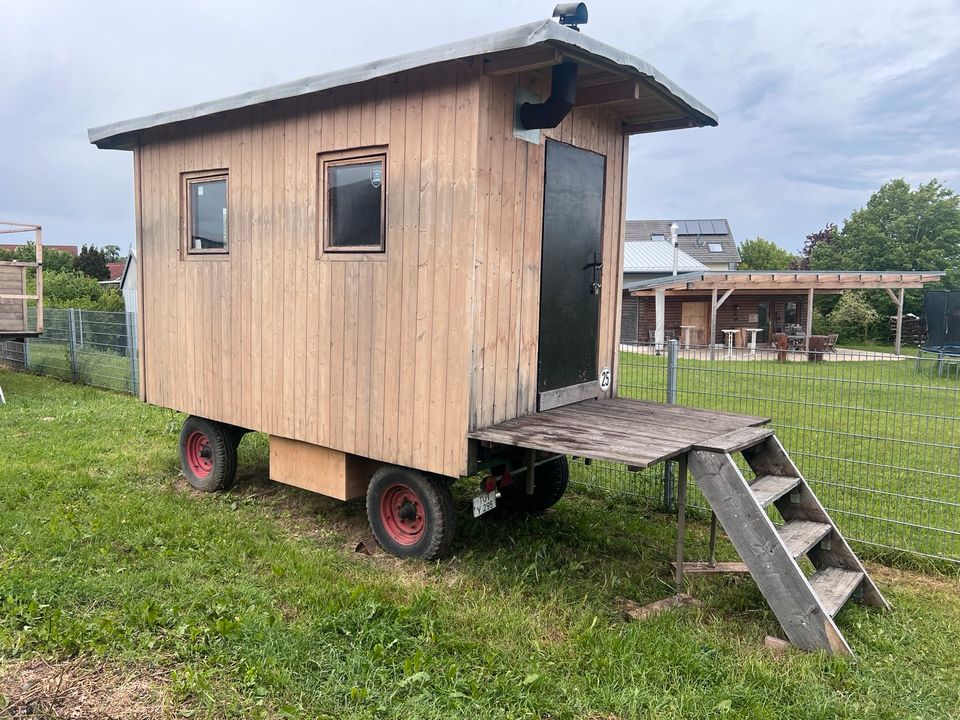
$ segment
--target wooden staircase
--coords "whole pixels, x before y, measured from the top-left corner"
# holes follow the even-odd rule
[[[840,655],[853,654],[833,618],[850,598],[885,609],[890,607],[770,428],[753,427],[718,436],[690,450],[687,466],[793,645],[808,651],[823,650]],[[740,451],[757,478],[749,484],[732,456]],[[774,505],[785,524],[775,525],[765,508]],[[805,555],[816,570],[808,577],[799,563]]]

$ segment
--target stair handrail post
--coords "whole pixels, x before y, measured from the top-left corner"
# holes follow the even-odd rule
[[[679,340],[673,338],[668,341],[667,348],[666,404],[675,405],[677,401],[677,372],[679,349]],[[671,460],[664,464],[663,497],[663,511],[672,512],[674,505],[674,464]]]

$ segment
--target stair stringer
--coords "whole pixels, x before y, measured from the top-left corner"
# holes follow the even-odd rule
[[[828,567],[838,567],[863,573],[861,585],[863,603],[886,610],[891,608],[844,537],[780,442],[774,435],[759,444],[744,450],[742,454],[756,474],[778,474],[794,476],[800,479],[800,495],[797,503],[787,495],[773,503],[785,521],[808,520],[830,524],[832,528],[830,550],[818,546],[810,550],[807,555],[818,570]]]
[[[688,456],[688,466],[701,491],[710,504],[723,528],[741,557],[791,642],[799,648],[810,651],[823,650],[838,655],[853,655],[852,651],[833,619],[820,602],[803,572],[790,553],[766,512],[761,508],[744,477],[729,454],[693,449]]]

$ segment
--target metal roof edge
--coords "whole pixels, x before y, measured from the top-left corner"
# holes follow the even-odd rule
[[[89,142],[101,148],[113,148],[128,145],[124,136],[143,130],[249,106],[303,95],[357,83],[437,63],[491,53],[524,48],[547,42],[578,49],[648,77],[677,100],[703,125],[717,125],[717,116],[709,108],[677,85],[649,63],[547,19],[484,35],[325,73],[295,80],[214,100],[87,129]]]
[[[631,292],[642,289],[651,289],[663,285],[671,285],[679,283],[693,282],[701,279],[706,275],[708,271],[699,271],[695,272],[681,273],[677,275],[668,275],[663,277],[647,279],[624,284],[622,290]]]

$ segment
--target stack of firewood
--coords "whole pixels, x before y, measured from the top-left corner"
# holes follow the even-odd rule
[[[920,317],[911,313],[903,315],[902,324],[901,341],[903,345],[909,345],[918,346],[922,345],[926,338],[926,328]],[[896,316],[890,316],[889,320],[890,324],[891,335],[895,335],[896,329]]]

